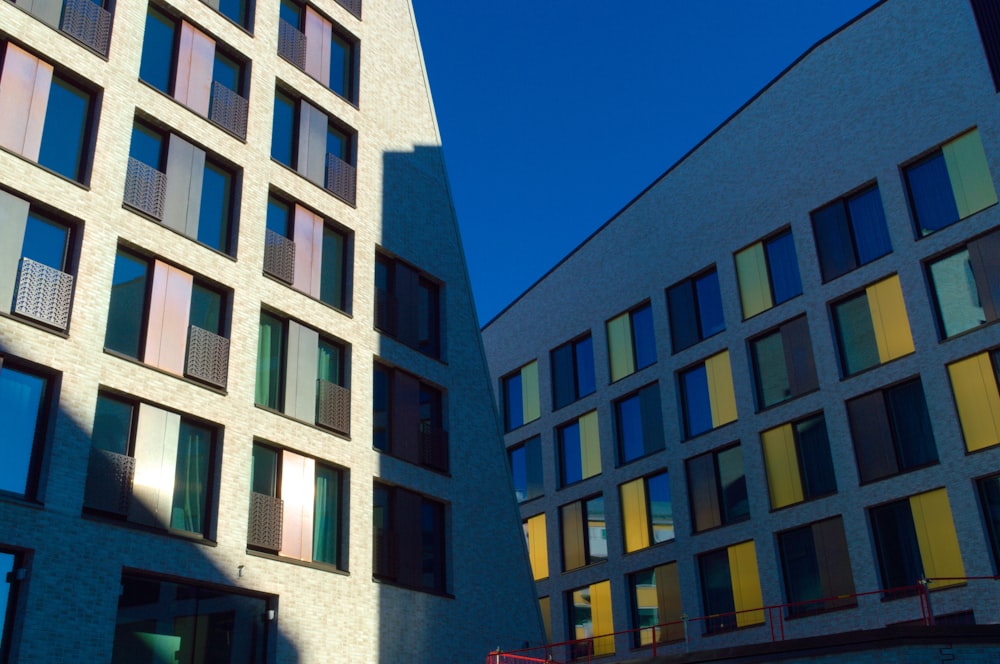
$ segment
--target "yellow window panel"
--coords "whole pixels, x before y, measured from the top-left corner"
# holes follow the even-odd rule
[[[521,370],[523,419],[525,423],[532,421],[540,417],[539,393],[538,368],[538,363],[535,361],[524,366]]]
[[[866,290],[880,361],[884,363],[914,352],[914,347],[898,276],[893,276],[871,285]]]
[[[790,423],[761,433],[761,437],[765,460],[765,464],[772,509],[775,509],[803,501],[803,495],[801,479],[793,430]]]
[[[586,564],[584,541],[582,502],[575,502],[562,507],[562,537],[564,569],[567,571],[581,567]]]
[[[544,579],[549,576],[547,539],[545,514],[540,514],[525,520],[525,532],[527,540],[529,555],[534,580]]]
[[[654,574],[655,578],[658,609],[658,620],[659,624],[677,622],[678,624],[669,625],[660,631],[659,638],[660,642],[684,639],[684,627],[679,621],[681,620],[682,610],[679,583],[678,567],[676,561],[656,567]]]
[[[547,641],[552,642],[551,616],[550,603],[550,598],[547,596],[539,598],[539,606],[545,631]]]
[[[736,420],[737,414],[735,396],[728,349],[709,358],[705,361],[713,428],[717,427]]]
[[[584,479],[601,473],[600,442],[597,412],[593,411],[582,415],[578,421],[581,449],[582,475]]]
[[[752,540],[728,547],[731,581],[735,608],[736,612],[747,611],[743,613],[737,613],[737,627],[763,623],[764,617],[763,611],[749,611],[763,606],[754,542]]]
[[[735,254],[735,260],[744,319],[749,318],[772,307],[773,305],[763,244],[759,242]]]
[[[610,586],[610,581],[603,581],[590,586],[591,600],[591,610],[593,634],[596,636],[614,633],[612,613]],[[612,654],[615,652],[613,635],[594,639],[594,655]]]
[[[973,130],[942,146],[942,151],[955,199],[960,220],[999,202],[998,200],[978,130]]]
[[[623,519],[626,552],[633,552],[650,546],[650,542],[646,496],[644,478],[620,485],[621,506]]]
[[[967,450],[971,452],[1000,443],[1000,394],[991,361],[988,352],[948,365],[949,373]]]
[[[632,345],[631,326],[629,313],[625,313],[607,322],[607,330],[609,350],[611,378],[613,382],[631,374],[635,372],[634,357]]]
[[[959,580],[933,582],[929,588],[934,589],[964,582],[965,572],[946,489],[942,488],[928,492],[911,496],[909,500],[925,575],[929,578],[951,578]]]

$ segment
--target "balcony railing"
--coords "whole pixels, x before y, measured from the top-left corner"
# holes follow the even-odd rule
[[[13,313],[30,318],[63,330],[67,329],[73,288],[73,276],[25,257],[21,261],[18,277]]]
[[[295,261],[295,245],[293,240],[267,229],[265,235],[264,271],[269,274],[289,284],[294,283]]]
[[[63,32],[103,55],[107,55],[109,44],[112,17],[111,13],[91,0],[66,0],[60,27]]]
[[[318,378],[316,421],[317,424],[346,435],[350,434],[350,425],[351,405],[350,401],[351,393],[349,389],[331,382]]]
[[[101,449],[91,448],[84,501],[86,507],[102,511],[126,516],[130,508],[133,480],[135,472],[135,458]]]
[[[251,498],[248,533],[247,541],[248,545],[277,552],[281,547],[283,520],[283,499],[251,491]]]
[[[225,389],[227,384],[229,358],[230,340],[196,326],[192,325],[189,329],[185,375],[198,379]]]
[[[306,52],[306,35],[298,30],[296,27],[279,18],[278,54],[293,64],[300,69],[305,70]]]
[[[362,0],[336,0],[338,4],[339,4],[346,9],[352,14],[359,19],[361,19]]]
[[[125,184],[124,203],[159,220],[163,218],[167,181],[166,174],[132,157],[129,157]]]
[[[213,81],[210,103],[209,118],[212,122],[241,138],[246,138],[248,111],[248,100],[229,88],[217,81]]]
[[[331,153],[327,153],[326,189],[349,204],[354,205],[356,201],[356,171],[355,167]]]
[[[420,443],[420,463],[426,467],[445,472],[449,470],[449,451],[448,432],[438,427],[433,427],[425,423],[421,423],[419,439]]]

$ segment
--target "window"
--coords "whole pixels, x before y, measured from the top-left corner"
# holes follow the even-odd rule
[[[134,661],[138,653],[153,653],[157,661],[196,663],[209,661],[260,664],[268,663],[268,612],[278,607],[276,602],[264,596],[214,587],[203,586],[131,573],[122,574],[112,659],[116,662]]]
[[[708,358],[701,363],[678,373],[682,409],[683,413],[685,437],[690,438],[737,420],[736,404],[728,349]]]
[[[750,347],[758,408],[763,409],[818,389],[818,384],[807,320],[804,316],[784,323],[778,327],[750,341]]]
[[[175,231],[219,251],[233,254],[232,239],[236,226],[239,191],[239,178],[236,170],[178,136],[137,120],[133,127],[123,201],[128,207],[154,218]]]
[[[289,203],[272,194],[268,200],[264,263],[264,271],[302,292],[343,311],[347,310],[347,258],[348,236],[331,222],[297,203]]]
[[[869,509],[875,549],[880,570],[883,589],[888,591],[916,585],[922,577],[932,580],[930,588],[935,589],[962,582],[965,572],[946,489],[941,488]],[[938,578],[953,580],[934,581]]]
[[[627,463],[664,449],[664,436],[660,403],[660,394],[658,384],[654,383],[641,388],[638,392],[614,402],[619,456],[622,464]]]
[[[928,268],[940,329],[944,339],[1000,318],[1000,242],[1000,231],[994,231],[969,243],[961,249],[929,264]]]
[[[823,281],[830,281],[889,253],[892,249],[878,187],[872,186],[860,192],[838,199],[811,213],[816,248],[819,258]]]
[[[676,561],[664,564],[629,575],[629,581],[632,603],[632,615],[633,629],[641,630],[633,635],[633,647],[649,645],[654,642],[661,643],[684,640],[684,633],[678,569]]]
[[[0,117],[4,118],[0,131],[0,145],[65,177],[83,183],[89,179],[95,94],[69,79],[51,65],[8,41],[3,48],[3,68],[0,72]]]
[[[845,377],[915,352],[898,276],[894,275],[869,286],[863,291],[833,304],[832,309],[841,361],[841,370]]]
[[[285,414],[301,421],[315,424],[345,435],[350,434],[350,390],[345,386],[346,368],[346,349],[343,344],[295,321],[283,319],[274,314],[262,311],[259,328],[255,399],[256,404]]]
[[[1000,379],[1000,351],[994,350],[975,355],[948,365],[949,377],[961,424],[966,450],[971,452],[1000,444],[1000,389],[997,384]]]
[[[374,371],[373,447],[398,458],[439,471],[446,472],[449,466],[448,432],[444,429],[443,394],[441,390],[408,373],[376,363]]]
[[[505,431],[511,431],[540,417],[538,377],[538,368],[537,361],[532,361],[501,380],[503,400]]]
[[[356,196],[356,173],[354,164],[354,135],[306,100],[293,97],[279,88],[275,91],[271,151],[272,158],[293,169],[312,182],[324,188],[353,207]]]
[[[595,391],[596,387],[592,342],[592,338],[588,335],[580,339],[566,343],[551,351],[552,388],[553,392],[553,409],[559,409]]]
[[[375,484],[374,491],[373,535],[374,539],[374,577],[415,589],[442,593],[446,592],[446,506],[441,502],[400,487]]]
[[[278,54],[322,83],[340,96],[352,102],[356,102],[357,56],[358,47],[356,39],[308,5],[303,6],[291,0],[282,0],[279,12],[279,33]]]
[[[343,545],[344,499],[344,472],[337,468],[288,450],[281,450],[255,442],[252,453],[250,511],[247,543],[249,547],[304,561],[321,563],[343,569],[344,565]]]
[[[40,468],[47,435],[51,389],[51,379],[28,368],[23,368],[10,358],[0,356],[0,415],[4,423],[4,442],[0,450],[0,492],[31,499],[37,494]]]
[[[918,377],[911,380],[860,396],[847,402],[847,409],[861,482],[869,482],[935,463],[938,457],[921,381]]]
[[[20,6],[40,20],[102,55],[107,54],[113,15],[108,10],[108,0],[58,0],[54,2],[16,2]]]
[[[146,364],[177,375],[184,375],[221,388],[227,385],[229,348],[228,329],[228,295],[218,287],[157,259],[150,260],[120,248],[116,256],[104,349],[141,360]]]
[[[546,523],[545,513],[526,518],[523,522],[523,529],[534,581],[548,578],[549,574]]]
[[[789,229],[774,236],[758,242],[734,254],[744,319],[747,319],[801,294],[802,289],[793,237]]]
[[[981,479],[977,483],[988,536],[991,544],[995,569],[1000,568],[1000,474]]]
[[[208,4],[234,22],[252,32],[253,14],[253,9],[254,3],[250,0],[214,0]]]
[[[997,197],[978,130],[974,129],[946,143],[927,156],[904,168],[904,172],[912,211],[918,235],[922,237],[939,230],[997,203]]]
[[[847,544],[841,517],[837,516],[778,534],[777,538],[784,578],[789,617],[801,616],[844,607],[856,606],[855,589]]]
[[[583,642],[571,644],[571,654],[573,658],[585,658],[591,655],[614,655],[614,631],[612,611],[610,582],[606,580],[568,592],[568,612],[570,629],[569,640]]]
[[[736,445],[727,448],[706,453],[687,460],[686,464],[688,484],[692,514],[692,526],[695,533],[745,520],[750,517],[742,453],[740,446]]]
[[[604,501],[602,495],[564,505],[560,509],[562,533],[563,567],[564,571],[570,571],[590,564],[607,561],[607,543]]]
[[[443,356],[441,341],[443,312],[441,307],[443,284],[432,277],[401,261],[380,253],[376,255],[375,276],[376,300],[375,327],[383,333],[431,357],[439,358]],[[537,395],[537,375],[536,371],[536,399]]]
[[[543,622],[547,643],[551,643],[553,641],[552,636],[552,627],[551,623],[552,619],[551,612],[550,600],[549,596],[539,597],[539,607]]]
[[[0,661],[7,662],[9,655],[14,621],[14,613],[17,602],[17,591],[19,582],[24,576],[27,570],[22,567],[23,563],[21,554],[15,552],[0,550]]]
[[[177,21],[151,4],[147,11],[140,69],[140,78],[221,127],[241,138],[246,136],[248,105],[246,90],[246,63],[217,43],[215,39],[183,20]]]
[[[560,485],[564,486],[601,474],[600,443],[597,411],[592,411],[557,429],[560,466]]]
[[[611,381],[614,382],[648,366],[656,363],[656,354],[651,305],[647,303],[620,315],[606,322]]]
[[[818,414],[761,432],[761,439],[767,476],[771,508],[776,509],[833,493],[837,490],[824,415]]]
[[[992,75],[996,90],[1000,92],[1000,41],[996,26],[1000,24],[1000,8],[991,0],[972,0],[971,4],[979,30],[988,64]]]
[[[724,330],[725,326],[721,295],[717,272],[714,267],[708,271],[680,282],[667,289],[667,303],[669,312],[671,339],[673,352],[677,353]]]
[[[675,539],[669,476],[665,470],[656,474],[639,478],[623,484],[619,488],[621,503],[625,548],[627,553],[640,550],[655,544]]]
[[[213,536],[217,494],[218,432],[215,426],[142,402],[102,392],[98,394],[87,476],[84,507],[90,510],[124,518],[130,522],[165,529],[183,531],[207,537]]]
[[[508,450],[509,460],[516,497],[519,503],[543,495],[543,481],[540,437],[536,436],[521,444]]]
[[[764,612],[758,609],[763,606],[754,541],[750,540],[698,556],[704,614],[711,616],[705,623],[706,634],[732,630],[741,627],[764,623]]]
[[[32,206],[26,201],[0,190],[0,235],[6,239],[0,251],[0,308],[61,330],[67,330],[73,291],[75,229],[70,225]]]

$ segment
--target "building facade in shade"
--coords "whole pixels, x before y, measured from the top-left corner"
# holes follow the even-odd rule
[[[513,500],[410,1],[404,0],[250,0],[107,2],[84,0],[19,0],[0,2],[0,407],[5,430],[0,445],[0,661],[243,662],[473,661],[494,647],[543,638],[527,560],[521,548],[495,546],[521,537]]]
[[[970,578],[994,576],[1000,563],[1000,338],[995,324],[1000,303],[1000,216],[996,184],[1000,175],[997,3],[886,0],[817,44],[484,327],[484,341],[504,423],[509,460],[541,607],[551,643],[599,636],[576,650],[632,658],[658,640],[658,654],[770,642],[773,630],[790,638],[875,628],[922,618],[915,584],[928,577],[933,614],[959,622],[998,623],[995,582]],[[600,636],[670,622],[657,631]]]

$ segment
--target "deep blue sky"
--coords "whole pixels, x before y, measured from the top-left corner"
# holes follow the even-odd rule
[[[872,0],[413,0],[480,321],[486,323],[816,42],[874,4]]]

